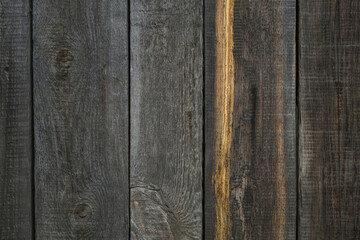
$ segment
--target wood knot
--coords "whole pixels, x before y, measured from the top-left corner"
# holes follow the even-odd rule
[[[91,211],[92,211],[90,206],[87,204],[81,204],[77,205],[75,209],[75,213],[76,217],[83,219],[87,218],[91,215]]]
[[[58,51],[57,51],[56,55],[56,59],[61,68],[69,68],[73,59],[73,57],[70,53],[70,52],[67,48],[63,48]]]

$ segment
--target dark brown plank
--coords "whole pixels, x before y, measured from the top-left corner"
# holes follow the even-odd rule
[[[295,0],[264,0],[260,1],[238,0],[205,0],[205,177],[205,239],[296,239],[296,123],[295,108],[296,104],[295,83],[295,19],[296,13]]]
[[[102,1],[62,0],[34,0],[34,107],[35,129],[36,239],[129,239],[129,220],[128,148],[128,49],[127,0]]]
[[[130,153],[131,177],[131,235],[133,239],[201,239],[202,233],[202,102],[203,80],[202,33],[202,1],[184,0],[171,0],[167,1],[159,0],[133,0],[131,4],[131,117],[131,149]]]
[[[299,205],[300,209],[299,224],[299,239],[360,239],[360,131],[360,2],[353,0],[332,1],[328,0],[320,0],[314,1],[304,0],[299,2],[300,20],[300,32],[299,36],[300,46],[299,78],[300,124],[299,128],[300,186]]]
[[[29,1],[25,0],[14,1],[12,0],[0,0],[0,239],[32,239],[32,233],[32,135],[31,92],[31,23]]]

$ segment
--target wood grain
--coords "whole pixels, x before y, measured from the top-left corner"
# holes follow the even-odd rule
[[[299,218],[299,239],[360,239],[360,177],[359,173],[360,165],[360,137],[359,133],[360,125],[360,7],[360,1],[345,0],[340,1],[316,0],[318,1],[303,0],[299,2],[300,21],[299,38],[300,43],[299,80],[300,123],[299,128],[300,187],[299,198],[300,213]]]
[[[14,1],[10,0],[0,0],[0,239],[12,240],[27,239],[32,239],[32,125],[31,84],[31,23],[29,1],[27,0]]]
[[[266,0],[260,1],[238,0],[205,0],[205,239],[296,239],[296,125],[295,62],[295,23],[296,9],[294,0]]]
[[[128,239],[129,235],[128,133],[128,24],[128,9],[126,0],[103,1],[61,0],[34,0],[34,103],[35,133],[36,239]]]
[[[201,239],[202,233],[202,123],[203,113],[202,109],[203,75],[202,36],[203,32],[202,21],[202,1],[184,0],[172,0],[168,1],[158,0],[151,1],[145,0],[133,0],[131,4],[131,107],[131,155],[130,160],[131,170],[131,239]]]

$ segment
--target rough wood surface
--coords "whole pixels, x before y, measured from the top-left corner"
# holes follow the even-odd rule
[[[12,0],[0,0],[0,239],[9,240],[28,239],[32,239],[32,150],[31,83],[31,23],[29,1],[25,0],[14,1]]]
[[[131,119],[131,149],[130,153],[131,177],[131,233],[132,239],[201,239],[202,231],[202,106],[203,77],[202,36],[203,32],[202,21],[202,1],[184,0],[171,0],[167,1],[159,0],[150,1],[146,0],[133,0],[131,4]]]
[[[223,0],[205,0],[205,219],[205,239],[295,239],[296,235],[296,125],[295,108],[296,104],[295,83],[295,19],[296,13],[295,0],[265,0],[261,1]]]
[[[360,239],[360,131],[360,1],[346,0],[338,1],[320,0],[314,1],[304,0],[299,2],[300,45],[299,80],[300,121],[299,132],[300,182],[299,203],[300,210],[299,223],[299,239]]]
[[[129,239],[129,216],[128,151],[128,29],[127,23],[128,13],[127,0],[100,1],[92,0],[87,1],[77,0],[34,0],[34,96],[35,150],[36,239]]]

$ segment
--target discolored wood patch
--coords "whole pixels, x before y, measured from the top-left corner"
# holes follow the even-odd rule
[[[295,0],[261,1],[244,1],[240,0],[228,1],[216,1],[206,0],[205,5],[205,47],[205,190],[205,239],[296,239],[296,148],[295,79]]]
[[[215,233],[216,239],[228,239],[230,235],[230,203],[229,199],[230,191],[229,185],[230,177],[230,155],[232,128],[232,121],[234,94],[234,71],[233,42],[233,22],[234,0],[216,0],[215,30],[216,39],[215,52],[216,65],[215,72],[215,135],[215,148],[214,152],[216,160],[216,169],[212,179],[213,183],[216,200],[216,225]]]

